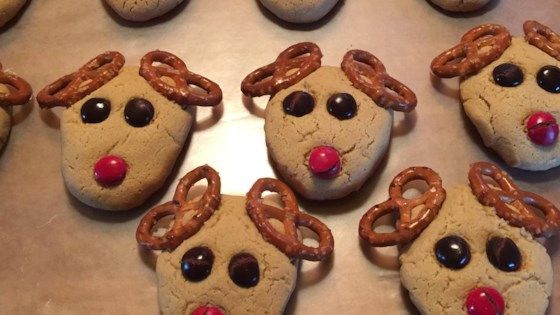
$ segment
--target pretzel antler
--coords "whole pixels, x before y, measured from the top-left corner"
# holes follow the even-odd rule
[[[185,240],[198,232],[206,221],[211,217],[215,210],[219,207],[221,199],[220,188],[220,179],[218,173],[208,165],[204,165],[197,168],[186,174],[180,181],[177,187],[172,201],[163,204],[156,207],[151,210],[144,216],[139,225],[136,234],[138,243],[154,250],[173,250]],[[208,188],[200,199],[189,201],[186,200],[188,192],[193,185],[205,177],[208,182]],[[172,226],[162,237],[154,236],[152,230],[159,220],[170,215],[174,215],[174,221]],[[186,216],[194,212],[189,221],[184,223]]]
[[[560,36],[548,27],[536,21],[528,20],[523,25],[526,40],[532,45],[534,45],[554,58],[560,61]]]
[[[537,237],[552,235],[560,230],[560,211],[551,202],[536,194],[519,189],[507,173],[494,164],[486,162],[477,162],[472,165],[468,175],[471,188],[473,193],[483,205],[494,207],[497,215],[507,221],[512,225],[518,227],[523,227]],[[485,182],[483,176],[489,176],[498,184],[498,188],[492,187]],[[537,213],[539,210],[542,214]]]
[[[20,105],[24,104],[28,102],[32,94],[32,89],[28,82],[16,75],[2,70],[2,65],[0,62],[0,84],[6,85],[8,90],[5,94],[0,91],[0,106],[7,106]]]
[[[188,105],[205,106],[216,106],[222,101],[222,91],[218,85],[212,81],[204,77],[189,71],[185,63],[178,57],[168,52],[162,51],[153,51],[146,54],[141,60],[140,75],[157,91],[169,99],[178,103],[184,108]],[[167,77],[173,80],[174,85],[171,85],[162,80],[162,77]],[[204,92],[192,87],[192,84],[204,90]],[[167,66],[156,65],[155,67],[154,62],[158,62]]]
[[[405,112],[409,112],[413,110],[417,103],[416,95],[405,85],[388,75],[384,66],[381,61],[372,54],[362,50],[350,50],[345,55],[341,67],[354,86],[372,98],[376,104],[382,107]]]
[[[75,103],[99,88],[112,79],[117,76],[125,61],[124,56],[117,52],[110,51],[101,54],[91,60],[74,73],[64,76],[46,87],[38,93],[37,98],[40,107],[45,108],[50,108],[58,106],[68,107]]]
[[[330,229],[322,222],[310,215],[304,213],[300,211],[294,194],[287,185],[278,180],[269,178],[264,178],[257,180],[247,195],[247,212],[257,228],[265,239],[291,258],[296,258],[314,261],[323,260],[331,254],[334,248],[334,240]],[[298,238],[297,232],[300,225],[308,228],[318,235],[320,244],[316,247],[305,246]],[[264,204],[262,200],[262,192],[269,191],[279,193],[284,204],[284,209],[278,208],[274,206]],[[283,233],[275,229],[269,222],[270,217],[282,222],[284,227]]]
[[[380,204],[374,206],[365,213],[360,222],[359,231],[360,237],[375,247],[389,246],[408,243],[414,239],[434,220],[446,197],[446,193],[442,185],[442,181],[438,174],[431,169],[426,167],[410,167],[397,175],[393,180],[389,188],[390,199]],[[388,233],[379,233],[374,231],[373,225],[379,218],[393,212],[399,212],[399,218],[395,225],[396,231]],[[421,196],[411,199],[403,198],[403,186],[414,180],[424,180],[429,186],[427,190]],[[414,208],[424,205],[416,217],[412,217]]]
[[[469,30],[462,38],[460,43],[452,48],[442,53],[433,60],[431,64],[431,69],[436,76],[443,78],[449,78],[459,76],[465,76],[475,73],[487,65],[499,58],[503,53],[511,44],[511,36],[508,30],[504,26],[493,24],[485,24]],[[483,50],[482,48],[488,48]]]
[[[244,94],[253,97],[268,95],[272,95],[295,84],[310,74],[321,66],[321,62],[322,54],[319,47],[315,44],[310,42],[303,42],[294,45],[283,51],[274,62],[258,69],[249,74],[242,82],[241,89]],[[291,74],[287,73],[294,69],[299,69]]]

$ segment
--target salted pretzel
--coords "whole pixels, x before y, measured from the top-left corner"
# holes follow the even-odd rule
[[[91,60],[74,73],[64,76],[46,87],[38,93],[37,100],[41,108],[50,108],[59,106],[68,107],[75,103],[100,87],[118,75],[125,62],[124,56],[117,52],[109,51],[101,54]]]
[[[351,50],[346,53],[341,64],[342,69],[354,86],[372,98],[376,104],[383,107],[405,112],[409,112],[413,110],[417,103],[416,95],[405,85],[388,75],[384,66],[381,61],[372,54],[362,50]]]
[[[184,108],[188,105],[205,106],[214,106],[219,104],[222,99],[222,92],[220,88],[216,83],[202,76],[189,71],[185,63],[178,57],[168,52],[162,51],[153,51],[148,53],[141,59],[140,74],[156,91],[179,104]],[[174,85],[170,85],[161,78],[166,77],[173,80]],[[193,84],[205,91],[200,91],[192,86]],[[153,65],[157,62],[164,65]]]
[[[257,180],[247,195],[247,200],[246,209],[251,219],[264,238],[266,240],[275,246],[289,257],[317,261],[322,260],[331,254],[334,248],[334,240],[330,229],[320,221],[312,216],[304,213],[300,211],[294,194],[287,185],[278,180],[269,178],[264,178]],[[300,226],[307,227],[319,236],[319,243],[317,247],[306,246],[298,237],[297,231]],[[262,194],[266,191],[279,193],[284,204],[284,209],[262,203]],[[275,219],[283,223],[284,230],[283,233],[275,229],[269,222],[271,218]]]
[[[414,239],[433,221],[440,209],[446,197],[446,193],[442,185],[442,181],[438,174],[431,169],[426,167],[410,167],[397,175],[393,180],[389,188],[389,200],[374,206],[366,212],[360,221],[359,229],[359,233],[362,238],[373,246],[382,247],[408,243]],[[381,233],[375,232],[373,224],[383,216],[394,212],[399,212],[399,218],[395,225],[396,230],[389,233]],[[408,183],[415,180],[423,180],[429,185],[428,189],[419,197],[408,199],[403,196],[403,187]],[[416,217],[413,218],[413,210],[419,206],[423,206]]]
[[[508,30],[504,26],[493,24],[485,24],[469,30],[462,38],[461,42],[452,48],[442,53],[433,60],[431,64],[431,69],[436,76],[443,78],[450,78],[458,76],[466,76],[475,73],[487,65],[499,58],[503,53],[511,44],[511,36]]]
[[[28,102],[30,98],[32,93],[32,89],[28,82],[20,77],[8,72],[4,71],[1,62],[0,65],[0,84],[6,85],[8,90],[6,94],[0,92],[0,106],[7,106],[20,105],[24,104]]]
[[[298,82],[320,67],[322,55],[320,48],[316,44],[309,42],[303,42],[291,46],[282,52],[274,62],[258,69],[249,74],[242,82],[241,89],[244,94],[253,97],[268,95],[273,95],[282,90]],[[287,74],[293,69],[298,69],[291,74]]]
[[[218,173],[208,165],[204,165],[197,168],[186,174],[180,181],[177,187],[172,201],[163,204],[156,207],[151,210],[144,216],[139,225],[136,234],[138,243],[154,250],[173,250],[185,240],[199,231],[203,225],[212,215],[219,206],[221,201],[220,186],[220,179]],[[205,178],[208,182],[208,188],[200,199],[187,201],[187,196],[188,192],[195,183]],[[152,230],[159,220],[170,215],[174,216],[174,221],[172,227],[162,236],[154,236]],[[188,216],[192,216],[186,223],[185,220]]]
[[[494,207],[497,215],[510,223],[511,225],[524,228],[537,237],[543,236],[547,237],[560,230],[560,211],[551,202],[536,194],[519,189],[507,173],[494,164],[486,162],[477,162],[472,165],[468,176],[471,188],[474,194],[483,205]],[[499,187],[495,187],[491,186],[484,180],[483,176],[487,176],[493,179],[497,183]],[[539,210],[541,214],[537,213]]]
[[[528,20],[523,25],[526,40],[532,45],[537,47],[558,60],[560,60],[560,36],[548,27],[536,21]]]

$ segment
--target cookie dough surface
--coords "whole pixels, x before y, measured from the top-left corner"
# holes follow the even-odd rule
[[[490,2],[490,0],[430,0],[431,2],[445,10],[456,12],[466,12],[478,10]]]
[[[223,196],[221,206],[205,224],[199,232],[184,242],[172,252],[163,252],[158,258],[156,268],[158,283],[159,306],[162,314],[190,314],[199,306],[212,305],[221,307],[227,314],[235,315],[250,314],[282,314],[286,304],[294,288],[297,275],[297,266],[291,263],[289,258],[269,243],[265,241],[245,211],[245,197]],[[195,283],[186,281],[181,272],[181,260],[186,251],[199,246],[205,246],[212,250],[214,258],[211,274],[205,280]],[[238,287],[229,277],[228,269],[230,258],[239,253],[248,253],[254,256],[258,261],[260,272],[260,281],[256,286],[249,288]]]
[[[340,68],[324,66],[320,68],[304,79],[293,86],[278,93],[270,100],[265,112],[265,130],[267,147],[277,169],[284,181],[306,198],[320,200],[341,198],[360,188],[384,155],[389,143],[393,117],[392,112],[378,106],[368,96],[352,86],[350,82]],[[308,167],[308,157],[311,150],[318,146],[331,146],[340,153],[342,166],[341,174],[333,179],[322,179],[312,174]],[[306,91],[315,97],[315,106],[313,112],[301,117],[297,117],[285,114],[282,103],[285,97],[295,91]],[[331,95],[342,92],[351,94],[357,102],[357,115],[350,119],[339,120],[327,112],[327,101]]]
[[[170,11],[183,2],[183,0],[105,0],[112,9],[123,18],[127,20],[140,22],[149,20],[160,16]]]
[[[410,246],[404,249],[400,257],[401,265],[401,279],[404,286],[409,292],[411,298],[422,314],[466,314],[464,307],[466,296],[471,289],[480,286],[492,286],[501,293],[505,302],[505,314],[545,314],[553,282],[551,260],[544,247],[534,240],[531,235],[524,230],[510,226],[507,222],[496,216],[493,209],[480,204],[467,186],[448,190],[446,201],[436,218]],[[522,256],[522,267],[518,272],[504,272],[494,267],[489,261],[486,254],[486,242],[493,236],[509,237],[517,244]],[[469,245],[471,253],[470,263],[461,270],[454,270],[443,267],[437,260],[434,253],[434,245],[439,239],[451,235],[461,236]]]
[[[546,65],[560,66],[560,62],[550,56],[539,49],[529,44],[522,38],[513,38],[511,45],[500,58],[484,68],[478,73],[462,81],[460,85],[460,92],[464,108],[466,113],[478,130],[486,146],[493,149],[511,166],[529,170],[545,170],[560,165],[560,141],[548,146],[535,145],[528,137],[525,128],[527,118],[533,113],[539,111],[549,112],[560,122],[560,94],[554,94],[546,91],[539,86],[536,81],[536,75],[541,68]],[[494,83],[492,72],[496,66],[507,62],[515,64],[524,71],[524,82],[516,87],[503,87]]]
[[[338,0],[260,0],[263,6],[265,7],[279,18],[288,22],[295,23],[309,23],[317,21],[329,13],[333,8],[337,4]]]
[[[161,187],[170,173],[186,139],[193,121],[192,114],[184,110],[177,104],[169,100],[154,90],[138,73],[138,67],[124,67],[119,75],[106,84],[63,112],[61,123],[62,151],[62,173],[68,189],[76,198],[92,207],[109,210],[126,210],[140,205]],[[124,159],[128,167],[125,179],[117,186],[105,187],[98,184],[93,177],[93,165],[104,155],[118,155]],[[155,111],[153,120],[146,126],[139,128],[133,127],[124,120],[124,108],[128,101],[136,97],[143,98],[151,102]],[[101,123],[87,124],[82,122],[80,112],[82,105],[91,98],[103,98],[111,101],[111,111],[109,117]]]
[[[25,4],[27,0],[0,0],[0,28],[4,25],[10,20],[17,15],[17,14]]]

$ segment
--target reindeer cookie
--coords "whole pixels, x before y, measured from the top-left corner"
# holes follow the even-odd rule
[[[329,13],[333,8],[337,4],[338,0],[260,0],[263,6],[269,10],[280,19],[293,23],[311,23],[319,20]]]
[[[147,0],[139,1],[117,0],[105,0],[108,5],[119,15],[124,19],[137,22],[141,22],[150,20],[163,15],[169,12],[183,2],[183,0]]]
[[[501,25],[487,24],[472,29],[463,36],[459,44],[441,54],[433,60],[431,67],[434,74],[442,78],[461,77],[460,92],[465,112],[476,127],[486,145],[494,150],[511,166],[528,170],[546,170],[560,165],[560,145],[558,141],[559,128],[557,121],[560,115],[560,37],[549,28],[534,21],[524,22],[525,38],[517,37],[512,39],[507,29]]]
[[[25,80],[10,72],[3,70],[2,64],[0,64],[0,149],[2,149],[7,141],[11,128],[11,119],[10,108],[11,106],[20,105],[27,103],[31,97],[32,93],[32,88]]]
[[[176,159],[184,144],[193,121],[192,113],[186,110],[189,105],[212,106],[220,104],[222,93],[218,85],[207,79],[189,71],[182,60],[168,52],[151,51],[142,58],[140,67],[123,67],[125,59],[119,52],[106,52],[93,59],[76,72],[61,78],[43,89],[37,96],[38,103],[44,108],[59,106],[66,107],[61,119],[62,153],[62,174],[69,191],[82,202],[97,208],[109,210],[125,210],[138,206],[160,188],[171,171]],[[198,86],[205,91],[199,91],[189,85]]]
[[[141,221],[136,234],[139,243],[151,249],[164,251],[158,256],[156,267],[160,312],[164,314],[214,314],[281,314],[294,288],[297,275],[298,258],[316,261],[326,259],[333,251],[334,241],[330,230],[317,219],[299,211],[295,196],[286,185],[276,179],[259,179],[245,197],[220,195],[220,175],[209,166],[202,166],[185,175],[180,181],[172,201],[153,208]],[[319,238],[317,248],[304,245],[298,236],[298,229],[302,226],[311,229]],[[209,184],[202,197],[187,201],[187,193],[196,182],[205,178]],[[174,216],[171,228],[162,236],[156,236],[153,232],[159,221],[168,216]],[[281,208],[264,202],[261,197],[264,191],[277,192],[285,205]],[[275,223],[282,223],[277,230]]]
[[[422,314],[467,314],[474,315],[497,314],[545,314],[551,293],[553,280],[551,260],[545,249],[534,237],[545,237],[557,232],[560,227],[560,211],[548,201],[541,196],[519,189],[505,172],[492,163],[479,162],[472,165],[469,175],[470,187],[457,187],[445,192],[438,174],[427,168],[412,167],[398,174],[389,188],[390,200],[370,208],[360,222],[359,235],[373,246],[408,245],[403,247],[400,255],[402,284],[409,292],[411,298]],[[393,233],[377,233],[372,226],[381,216],[398,211],[399,217]],[[428,184],[428,190],[417,198],[409,199],[403,197],[403,186],[414,180],[425,180]]]
[[[392,110],[409,112],[416,107],[416,96],[410,89],[388,75],[382,63],[370,53],[359,50],[351,50],[344,56],[341,68],[325,66],[321,67],[321,52],[318,46],[312,43],[300,43],[290,47],[280,54],[276,61],[249,74],[242,83],[243,94],[255,97],[265,95],[271,96],[265,111],[265,132],[268,151],[279,173],[290,186],[306,198],[320,200],[341,198],[360,188],[384,155],[389,143],[393,118]]]

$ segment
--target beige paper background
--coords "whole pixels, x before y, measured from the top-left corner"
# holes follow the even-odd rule
[[[261,114],[266,98],[257,99],[257,108],[244,105],[239,87],[242,78],[254,69],[272,61],[281,50],[298,41],[314,41],[322,48],[324,65],[338,65],[347,49],[358,48],[371,51],[383,61],[391,75],[405,83],[416,92],[419,102],[417,110],[407,117],[400,113],[395,114],[394,133],[389,154],[377,171],[359,193],[340,201],[325,203],[302,202],[302,208],[318,216],[332,228],[336,242],[334,259],[322,265],[304,261],[297,289],[287,309],[287,314],[406,314],[414,311],[400,285],[395,247],[376,251],[360,245],[357,229],[359,219],[369,207],[386,199],[388,184],[396,173],[412,164],[430,166],[440,173],[446,186],[465,184],[469,163],[476,160],[499,161],[496,155],[484,147],[476,131],[463,114],[457,96],[457,80],[431,81],[428,67],[432,58],[455,43],[465,31],[481,23],[492,22],[506,25],[515,36],[521,34],[523,21],[534,18],[560,32],[560,1],[497,0],[486,10],[468,17],[445,14],[422,0],[389,0],[382,1],[348,0],[322,23],[304,28],[284,25],[262,9],[255,0],[191,0],[165,18],[152,23],[136,25],[122,21],[98,0],[32,0],[18,18],[0,31],[0,59],[6,68],[12,69],[30,82],[36,91],[63,75],[72,72],[92,57],[105,50],[118,50],[124,54],[128,64],[137,64],[144,53],[156,49],[168,50],[183,58],[191,69],[218,82],[224,91],[223,106],[198,109],[197,126],[166,185],[141,208],[129,212],[109,213],[89,208],[70,196],[65,189],[60,172],[60,142],[58,118],[63,110],[41,111],[35,101],[14,110],[14,124],[8,144],[0,157],[0,314],[157,314],[156,278],[148,256],[140,254],[133,235],[141,216],[154,205],[170,199],[179,177],[196,166],[207,163],[219,170],[222,180],[222,193],[245,194],[257,177],[274,176],[266,152]],[[520,186],[544,195],[559,205],[560,168],[536,173],[509,169]],[[555,237],[546,244],[552,254],[556,281],[549,314],[560,314],[560,237]]]

